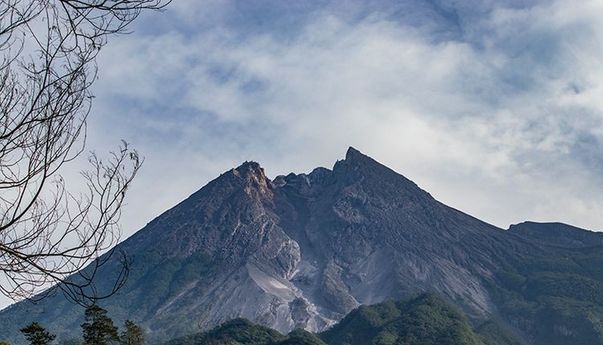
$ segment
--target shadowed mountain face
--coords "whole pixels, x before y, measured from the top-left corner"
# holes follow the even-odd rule
[[[118,322],[127,318],[137,321],[146,328],[151,339],[159,341],[213,327],[233,318],[243,317],[284,332],[297,328],[318,332],[326,329],[359,305],[407,298],[423,291],[435,291],[460,307],[476,325],[493,317],[501,318],[528,342],[536,344],[603,344],[602,235],[558,224],[523,223],[504,231],[440,203],[409,180],[350,147],[345,159],[336,163],[332,170],[318,168],[308,174],[280,176],[270,181],[257,163],[248,162],[223,174],[181,203],[157,218],[119,246],[132,260],[130,278],[118,294],[101,303]],[[30,321],[39,321],[63,338],[78,336],[83,310],[55,295],[36,305],[27,302],[19,303],[0,312],[0,333],[18,342],[17,330]],[[97,276],[99,289],[109,288],[116,263],[105,267]]]

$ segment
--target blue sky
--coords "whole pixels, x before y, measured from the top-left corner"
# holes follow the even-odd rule
[[[292,172],[306,172],[317,166],[329,167],[344,155],[347,146],[353,146],[407,176],[443,202],[501,227],[524,220],[561,221],[592,229],[603,229],[603,173],[603,26],[601,1],[445,1],[441,0],[373,1],[220,1],[176,0],[162,13],[147,14],[132,28],[134,33],[111,40],[99,59],[100,77],[95,86],[96,101],[90,126],[89,148],[101,151],[114,147],[122,137],[133,144],[147,159],[132,191],[123,217],[125,237],[224,171],[246,160],[259,161],[271,177]]]
[[[603,230],[603,82],[603,2],[596,0],[574,1],[463,0],[343,1],[175,0],[164,12],[144,14],[128,34],[111,40],[99,57],[99,79],[94,87],[96,98],[88,130],[88,148],[101,152],[114,149],[122,138],[132,143],[147,159],[130,193],[123,217],[124,239],[223,172],[248,159],[260,162],[270,178],[291,172],[307,172],[318,166],[332,167],[351,145],[410,178],[441,201],[501,227],[526,220],[560,221],[595,230]],[[75,176],[78,164],[65,174]]]

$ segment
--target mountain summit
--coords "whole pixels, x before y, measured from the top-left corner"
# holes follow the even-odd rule
[[[601,287],[602,242],[599,234],[556,224],[524,223],[505,231],[440,203],[411,181],[353,148],[349,148],[344,160],[336,162],[333,169],[318,168],[307,174],[291,174],[268,179],[258,163],[248,162],[224,173],[182,202],[155,219],[119,245],[132,259],[130,278],[119,293],[101,303],[117,321],[129,318],[143,324],[153,340],[159,341],[213,327],[231,319],[243,317],[284,332],[299,328],[322,332],[359,305],[406,299],[426,290],[436,292],[461,308],[475,324],[481,324],[493,318],[501,319],[529,344],[597,344],[602,337],[603,295]],[[19,328],[31,321],[40,321],[61,337],[70,337],[79,330],[82,310],[55,295],[36,305],[23,301],[0,312],[0,334],[15,338]],[[97,275],[99,288],[111,282],[112,268],[109,264]],[[552,237],[562,231],[563,236],[546,241],[549,227]]]

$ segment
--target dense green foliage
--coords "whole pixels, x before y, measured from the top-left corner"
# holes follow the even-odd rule
[[[130,320],[126,320],[124,323],[124,328],[120,336],[120,343],[123,345],[143,345],[145,342],[144,332],[142,328]]]
[[[112,319],[107,316],[107,311],[95,304],[93,304],[85,310],[85,322],[81,325],[83,332],[84,345],[108,345],[113,341],[118,341],[119,339],[117,327],[114,326]]]
[[[56,336],[47,331],[46,329],[36,322],[34,322],[29,325],[25,327],[20,330],[28,341],[30,345],[48,345],[54,340]]]
[[[301,329],[297,329],[288,334],[287,338],[277,343],[277,345],[326,345],[317,335]]]
[[[552,248],[550,253],[526,258],[514,258],[496,274],[497,282],[490,288],[503,316],[515,327],[531,335],[530,341],[537,345],[564,345],[569,344],[580,345],[603,344],[603,246],[580,248]]]
[[[485,345],[525,345],[525,342],[519,340],[517,335],[508,327],[506,327],[502,321],[494,322],[493,320],[489,320],[481,325],[476,330],[480,338]]]
[[[432,294],[425,294],[406,302],[389,302],[373,306],[362,306],[351,313],[338,324],[326,332],[322,336],[329,345],[394,345],[398,344],[411,345],[482,345],[482,343],[462,314],[449,304]]]
[[[318,335],[298,329],[285,336],[275,331],[243,319],[232,320],[208,332],[200,333],[172,340],[164,345],[366,345],[522,345],[511,336],[504,333],[497,323],[491,322],[482,328],[487,332],[479,335],[475,333],[469,323],[461,313],[445,301],[432,294],[425,294],[405,302],[388,302],[371,306],[362,306],[353,311],[338,324],[324,333]]]
[[[278,332],[269,328],[257,325],[245,319],[234,319],[210,331],[180,338],[170,341],[166,345],[234,345],[242,344],[249,345],[263,345],[274,344],[286,338]]]

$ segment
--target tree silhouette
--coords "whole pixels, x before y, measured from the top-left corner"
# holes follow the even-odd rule
[[[96,304],[94,304],[85,309],[85,322],[81,325],[83,332],[84,345],[107,345],[114,341],[119,341],[118,330],[116,326],[113,323],[112,319],[107,316],[107,311]]]
[[[143,345],[145,342],[144,332],[142,328],[130,320],[126,320],[124,323],[124,329],[121,334],[120,341],[122,345]]]
[[[40,325],[36,322],[34,322],[29,325],[25,327],[20,330],[24,335],[31,345],[48,345],[54,340],[56,336],[52,334],[47,331]]]

